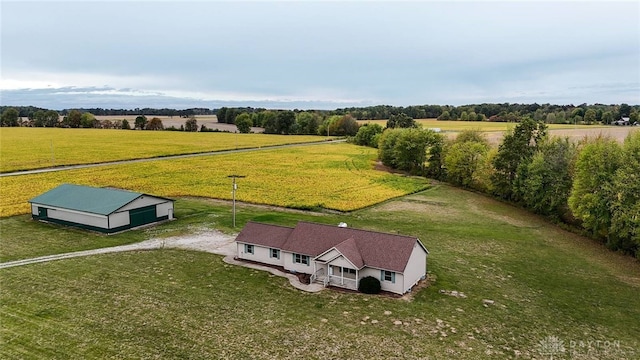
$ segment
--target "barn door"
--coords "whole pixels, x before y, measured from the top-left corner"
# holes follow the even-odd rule
[[[130,226],[133,227],[151,223],[156,221],[156,205],[144,207],[143,208],[133,209],[129,211],[130,219]]]
[[[38,207],[38,217],[41,218],[47,218],[48,215],[47,208],[42,207]]]

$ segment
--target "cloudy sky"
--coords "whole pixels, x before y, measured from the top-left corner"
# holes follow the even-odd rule
[[[328,109],[351,106],[441,104],[459,105],[486,102],[550,103],[554,104],[615,103],[640,104],[640,1],[609,2],[549,1],[467,1],[365,2],[361,1],[275,2],[166,1],[44,2],[1,0],[1,105],[31,105],[49,108],[98,107],[102,108],[260,106],[271,108]]]

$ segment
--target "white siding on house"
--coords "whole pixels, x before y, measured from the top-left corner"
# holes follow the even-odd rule
[[[281,258],[284,262],[284,267],[286,270],[299,272],[309,274],[313,274],[313,265],[312,263],[313,259],[309,256],[309,263],[307,266],[306,264],[294,263],[293,259],[293,255],[291,252],[287,252],[281,251]]]
[[[130,212],[126,211],[124,212],[120,212],[114,213],[109,216],[109,224],[110,228],[115,228],[128,225],[130,224],[130,218],[129,213]]]
[[[395,273],[395,282],[387,281],[381,279],[381,270],[379,269],[364,267],[359,273],[359,279],[362,279],[363,277],[372,276],[380,280],[382,290],[400,294],[404,294],[403,287],[403,277],[402,273]]]
[[[280,252],[280,259],[271,257],[271,248],[254,245],[254,253],[245,253],[245,244],[241,243],[237,243],[237,253],[238,258],[248,260],[260,262],[273,265],[284,266],[283,252]]]
[[[356,267],[344,258],[345,257],[341,255],[341,256],[337,258],[329,263],[330,265],[343,267],[355,269]]]
[[[47,215],[49,218],[87,225],[107,229],[108,225],[107,216],[94,214],[75,212],[61,209],[47,208]]]
[[[154,205],[160,204],[168,201],[168,200],[155,197],[147,195],[143,195],[123,207],[117,210],[120,211],[125,211],[138,208]]]
[[[335,249],[331,249],[331,250],[317,259],[317,260],[321,261],[326,262],[340,255],[342,255]],[[37,214],[37,209],[36,212]]]
[[[172,210],[171,213],[170,220],[173,216],[173,204],[174,205],[172,201],[166,201],[168,202],[158,204],[156,207],[156,217],[161,217],[170,215],[169,214],[169,210]]]
[[[426,273],[426,258],[427,254],[423,248],[416,241],[412,252],[409,259],[406,267],[404,271],[404,293],[411,289],[414,285],[424,277]]]

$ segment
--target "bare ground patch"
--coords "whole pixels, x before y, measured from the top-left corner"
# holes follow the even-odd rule
[[[530,221],[522,220],[508,215],[504,215],[493,212],[485,208],[481,210],[478,206],[475,199],[469,199],[467,202],[468,209],[475,213],[479,215],[484,216],[497,221],[502,222],[518,227],[525,227],[529,228],[533,227],[537,227],[540,225],[534,224]]]
[[[418,213],[422,213],[431,217],[448,218],[456,217],[460,216],[460,211],[452,208],[446,204],[433,201],[429,201],[409,199],[405,198],[406,199],[390,202],[374,207],[371,211],[378,212],[389,212],[406,211]]]

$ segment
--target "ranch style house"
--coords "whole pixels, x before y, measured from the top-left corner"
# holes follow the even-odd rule
[[[358,290],[359,280],[370,275],[380,280],[382,290],[398,294],[409,292],[416,284],[426,276],[427,257],[429,253],[420,240],[414,237],[349,228],[344,225],[334,226],[301,221],[294,228],[254,222],[248,222],[236,238],[237,248],[237,258],[272,265],[280,266],[289,271],[311,275],[311,281],[326,285]]]
[[[164,198],[151,195],[110,188],[98,188],[86,186],[67,184],[63,184],[30,200],[32,219],[65,225],[105,233],[113,233],[165,220],[173,219],[174,200]]]

